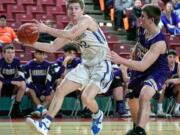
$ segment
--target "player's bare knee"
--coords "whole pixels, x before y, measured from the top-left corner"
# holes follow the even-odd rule
[[[62,86],[58,86],[56,89],[55,94],[53,95],[61,96],[65,96],[65,94],[64,87]]]
[[[141,93],[139,97],[140,103],[141,101],[144,102],[149,102],[149,96],[147,94]]]
[[[19,86],[19,90],[24,91],[25,91],[26,87],[26,85],[25,81],[21,81]]]
[[[179,93],[180,91],[180,84],[179,84],[175,86],[175,92]]]
[[[0,90],[1,90],[3,85],[2,81],[0,81]]]
[[[86,93],[82,93],[81,98],[82,102],[86,105],[90,104],[92,102],[92,98],[87,95]]]

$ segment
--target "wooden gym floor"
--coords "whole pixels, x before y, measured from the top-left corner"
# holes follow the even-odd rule
[[[53,123],[50,130],[49,135],[91,135],[90,132],[90,119],[56,119]],[[147,134],[148,135],[180,135],[180,119],[178,118],[164,119],[151,118],[151,120],[147,126],[146,128]],[[6,119],[0,119],[0,135],[38,135],[37,133],[30,129],[30,127],[25,123],[25,119],[13,119],[15,120],[8,119],[4,118]],[[132,126],[132,124],[129,118],[123,119],[115,119],[105,118],[103,129],[100,135],[124,135]]]

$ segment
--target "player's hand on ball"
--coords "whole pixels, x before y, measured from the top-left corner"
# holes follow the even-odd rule
[[[35,23],[33,27],[33,31],[34,29],[33,33],[37,33],[40,32],[45,33],[47,30],[48,26],[43,23],[42,21],[38,21],[34,19]]]

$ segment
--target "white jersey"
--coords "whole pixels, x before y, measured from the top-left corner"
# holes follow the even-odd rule
[[[106,40],[105,36],[99,27],[98,28],[95,32],[88,30],[87,30],[75,39],[73,42],[79,46],[81,51],[81,55],[82,63],[85,65],[89,66],[93,66],[99,63],[104,60],[106,60],[106,57],[107,53],[109,50],[108,44]],[[70,24],[67,27],[67,29],[70,28],[74,25]]]

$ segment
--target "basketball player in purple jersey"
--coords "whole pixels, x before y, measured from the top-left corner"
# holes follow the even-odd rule
[[[167,78],[169,71],[167,59],[167,47],[164,36],[158,26],[160,19],[161,12],[158,6],[147,4],[142,9],[142,13],[141,17],[142,21],[142,27],[139,28],[138,39],[132,61],[121,57],[116,53],[112,51],[108,53],[108,58],[111,59],[114,63],[123,64],[133,70],[132,71],[131,76],[128,88],[132,91],[130,99],[139,98],[139,102],[137,102],[135,110],[137,110],[134,116],[136,117],[133,121],[135,125],[134,129],[129,131],[126,135],[146,135],[145,129],[144,129],[147,123],[149,118],[150,108],[150,99],[155,95],[156,91],[161,90],[162,86]]]

